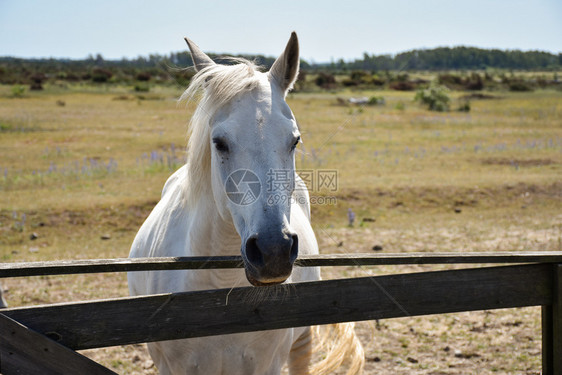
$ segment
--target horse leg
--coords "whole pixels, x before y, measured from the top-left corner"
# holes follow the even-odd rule
[[[8,307],[8,306],[3,296],[3,291],[1,283],[0,285],[0,308],[4,308]]]
[[[307,327],[304,333],[302,333],[298,339],[294,342],[290,350],[288,366],[290,375],[309,375],[309,368],[311,360],[312,348],[312,331],[310,327]]]

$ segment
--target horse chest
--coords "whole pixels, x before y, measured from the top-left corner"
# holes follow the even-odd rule
[[[292,330],[278,330],[265,332],[236,334],[223,336],[181,340],[149,344],[149,348],[157,366],[161,369],[168,368],[171,374],[204,374],[253,375],[278,374],[283,364],[287,359],[292,341]]]

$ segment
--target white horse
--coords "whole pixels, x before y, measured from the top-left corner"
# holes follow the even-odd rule
[[[300,141],[299,128],[285,98],[297,77],[299,66],[299,50],[297,36],[293,32],[284,52],[267,73],[259,72],[254,64],[242,59],[235,59],[236,65],[217,65],[191,41],[186,38],[197,73],[182,98],[189,99],[202,91],[200,102],[191,120],[187,163],[170,177],[164,187],[161,199],[142,226],[132,245],[130,257],[242,255],[245,270],[213,270],[134,272],[128,274],[130,295],[141,295],[234,287],[252,284],[267,292],[267,286],[280,283],[320,280],[319,270],[315,268],[293,268],[293,263],[299,254],[318,254],[318,246],[310,222],[309,196],[304,184],[295,171],[295,149]],[[312,336],[310,327],[148,343],[149,352],[161,374],[253,374],[258,375],[279,374],[286,363],[291,374],[328,373],[346,357],[357,358],[351,366],[354,373],[362,366],[363,352],[351,324],[340,324],[335,331],[340,333],[339,341],[324,361],[311,369]]]

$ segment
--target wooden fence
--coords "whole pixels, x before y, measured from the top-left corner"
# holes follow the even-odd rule
[[[74,350],[174,339],[332,323],[502,308],[542,306],[543,374],[562,374],[562,252],[501,252],[497,253],[435,253],[332,255],[308,256],[297,260],[297,267],[410,264],[503,264],[496,266],[332,280],[273,286],[257,301],[252,298],[252,287],[177,293],[8,309],[0,310],[0,374],[44,374],[67,373],[110,374],[114,372],[79,354]],[[1,264],[0,278],[27,276],[179,269],[230,268],[241,267],[241,257],[197,257],[193,258],[150,258]]]

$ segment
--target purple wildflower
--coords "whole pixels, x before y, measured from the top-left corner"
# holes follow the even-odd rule
[[[349,209],[348,207],[348,213],[347,213],[349,225],[350,227],[353,226],[355,218],[355,214],[350,207]]]

